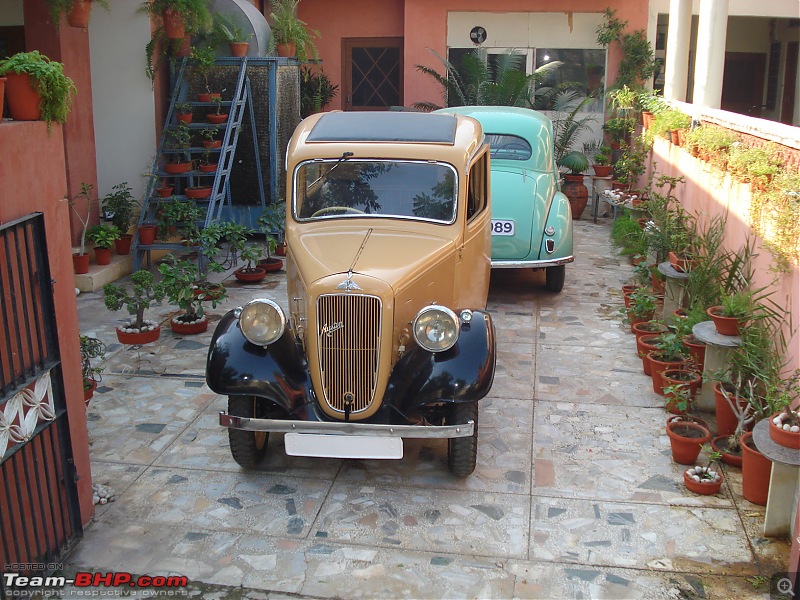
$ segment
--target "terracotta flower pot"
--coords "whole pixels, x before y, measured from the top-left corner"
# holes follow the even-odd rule
[[[276,245],[275,251],[275,255],[285,257],[286,255],[286,245],[287,244],[284,243]]]
[[[283,263],[280,259],[272,258],[266,258],[259,261],[258,267],[262,269],[267,272],[274,272],[279,271],[283,267]]]
[[[41,111],[39,107],[41,100],[39,93],[35,90],[31,82],[30,76],[26,73],[19,74],[8,72],[6,75],[6,93],[8,101],[8,106],[10,115],[13,120],[22,121],[35,121],[41,119]]]
[[[276,51],[278,56],[283,57],[292,57],[296,56],[296,47],[294,43],[278,43],[276,46]]]
[[[612,189],[615,190],[626,191],[630,188],[630,184],[616,180],[612,180]]]
[[[185,21],[182,15],[173,9],[165,9],[162,13],[162,18],[164,26],[165,36],[169,39],[182,39],[186,36],[185,25]]]
[[[129,255],[133,237],[131,234],[126,234],[115,240],[115,250],[118,255]]]
[[[664,333],[668,331],[667,327],[663,323],[650,321],[635,323],[632,327],[633,332],[637,338],[637,339],[643,335]]]
[[[181,316],[171,319],[170,323],[170,327],[173,333],[184,335],[193,335],[205,332],[208,328],[209,322],[206,317],[193,321],[187,322],[181,321]]]
[[[570,206],[573,220],[579,220],[588,203],[589,196],[587,187],[583,184],[583,175],[570,175],[566,174],[564,177],[565,182],[562,186],[562,192],[567,196]]]
[[[193,187],[187,187],[184,192],[187,198],[194,199],[204,199],[210,197],[212,190],[210,186],[195,186]]]
[[[667,369],[661,374],[664,385],[664,388],[672,386],[681,386],[689,389],[691,400],[695,397],[702,382],[702,378],[700,374],[694,371],[686,369]],[[679,414],[682,412],[677,406],[677,400],[671,392],[664,392],[665,397],[668,401],[666,405],[667,410],[673,414]]]
[[[157,195],[161,198],[166,198],[170,197],[173,193],[174,187],[172,186],[163,186],[156,189]]]
[[[93,379],[88,378],[83,380],[84,386],[84,397],[85,405],[88,407],[90,399],[93,397],[94,392],[98,386],[98,382]]]
[[[201,287],[196,287],[193,292],[195,297],[199,297],[202,296],[201,301],[208,301],[220,299],[224,294],[224,290],[220,284],[205,284]]]
[[[97,264],[102,266],[109,265],[111,261],[111,252],[110,248],[105,248],[95,247],[94,250],[95,256],[95,260]]]
[[[210,164],[202,164],[198,166],[198,170],[201,172],[206,173],[213,173],[216,171],[218,167],[218,163],[214,163]]]
[[[67,16],[68,23],[71,27],[80,28],[84,28],[88,27],[91,9],[91,0],[73,0],[72,7]]]
[[[183,162],[181,163],[168,163],[164,165],[163,169],[166,173],[171,174],[179,174],[188,172],[192,170],[192,162]]]
[[[701,372],[704,370],[704,364],[706,345],[695,338],[694,334],[689,334],[683,338],[683,344],[688,348],[691,360],[698,371]]]
[[[737,454],[728,448],[730,436],[717,436],[712,439],[710,443],[713,450],[719,452],[722,456],[722,460],[727,464],[738,467],[742,467],[742,454],[740,449]]]
[[[221,93],[198,93],[197,97],[199,102],[205,103],[209,103],[213,100],[217,98],[221,98]]]
[[[703,419],[692,414],[686,413],[678,415],[671,415],[667,420],[667,427],[670,423],[677,422],[690,422],[695,423],[701,426],[710,431],[708,423]]]
[[[773,415],[769,418],[769,434],[771,439],[776,443],[782,446],[793,449],[800,449],[800,428],[797,431],[787,430],[782,427],[777,425],[775,421],[779,420],[784,413],[780,412]]]
[[[233,273],[237,280],[246,283],[253,283],[262,281],[266,276],[266,271],[262,268],[258,267],[254,267],[249,270],[245,270],[245,268],[238,269]]]
[[[202,142],[202,146],[207,149],[211,149],[220,148],[223,141],[219,140],[203,140]]]
[[[226,122],[228,118],[228,114],[224,114],[208,113],[207,116],[207,121],[212,124],[222,124]]]
[[[154,243],[156,235],[157,229],[156,225],[142,225],[138,227],[139,243],[142,245],[149,245]]]
[[[140,333],[129,333],[121,331],[118,327],[116,330],[116,334],[119,342],[128,345],[138,345],[155,342],[160,336],[161,327],[158,326],[153,330]]]
[[[670,369],[678,369],[687,363],[687,359],[665,361],[661,359],[658,351],[651,351],[648,355],[651,366],[651,372],[652,384],[654,392],[660,395],[664,395],[663,389],[665,385],[663,376],[663,372]]]
[[[667,424],[667,435],[669,436],[672,453],[674,461],[680,464],[693,465],[696,461],[703,444],[709,441],[711,436],[709,430],[696,423],[685,421],[674,421]]]
[[[177,112],[176,117],[179,122],[182,122],[187,124],[191,124],[192,123],[193,115],[190,111],[189,113],[178,113]]]
[[[595,173],[595,176],[600,177],[607,177],[612,175],[613,171],[613,165],[603,165],[593,164],[593,169]]]
[[[635,325],[651,321],[654,317],[655,311],[648,312],[641,316],[634,316],[630,309],[628,319],[630,323],[630,331],[634,333],[634,327]]]
[[[75,253],[72,255],[74,270],[75,274],[83,274],[88,273],[89,267],[90,255],[87,253],[81,254]]]
[[[693,479],[688,470],[684,472],[684,483],[687,489],[697,494],[706,495],[711,495],[719,492],[724,481],[724,478],[721,471],[717,471],[717,477],[715,481],[702,481],[698,482]]]
[[[0,77],[0,120],[2,120],[2,116],[4,107],[5,89],[5,85],[7,81],[7,77]]]
[[[656,344],[660,339],[660,334],[645,334],[645,335],[638,337],[636,341],[637,353],[642,360],[644,374],[650,376],[652,372],[649,357],[649,353],[656,350]]]
[[[246,56],[248,50],[249,44],[248,42],[229,42],[229,46],[232,57],[242,57]]]
[[[765,506],[767,502],[772,466],[771,461],[758,451],[753,441],[751,432],[747,432],[741,437],[742,455],[742,496],[754,504]]]
[[[717,382],[714,386],[715,410],[717,425],[717,434],[728,436],[734,433],[738,424],[738,419],[733,410],[721,391],[721,385],[735,397],[735,388],[729,384],[724,384]],[[744,400],[740,399],[740,405],[744,404]]]
[[[687,273],[691,271],[694,265],[694,261],[689,259],[684,258],[680,256],[674,252],[670,251],[668,254],[668,258],[670,263],[676,271],[681,272]]]
[[[713,321],[717,332],[721,335],[726,335],[735,336],[739,334],[739,330],[742,323],[738,319],[730,317],[725,317],[721,315],[722,310],[723,310],[721,306],[715,306],[710,308],[706,311],[708,315]]]

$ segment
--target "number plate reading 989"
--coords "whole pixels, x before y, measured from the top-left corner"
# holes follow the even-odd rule
[[[515,232],[515,222],[511,220],[492,220],[491,223],[492,235],[505,236],[513,236]]]

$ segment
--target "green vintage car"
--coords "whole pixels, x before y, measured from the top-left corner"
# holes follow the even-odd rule
[[[522,268],[545,269],[547,290],[558,292],[563,288],[566,264],[574,260],[573,249],[572,215],[567,197],[559,190],[560,179],[554,157],[552,122],[548,117],[536,111],[522,108],[495,106],[467,106],[443,109],[438,112],[466,115],[479,121],[490,144],[492,211],[492,234],[491,267],[496,268]]]

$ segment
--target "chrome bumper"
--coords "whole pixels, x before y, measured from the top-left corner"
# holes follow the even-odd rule
[[[220,410],[219,417],[219,424],[224,427],[248,431],[258,431],[313,434],[334,434],[352,436],[379,436],[409,438],[439,438],[446,439],[473,436],[475,423],[471,420],[464,424],[444,426],[420,425],[397,425],[375,424],[352,422],[334,422],[300,421],[249,418],[230,415]]]
[[[570,256],[564,258],[554,259],[522,261],[506,260],[491,261],[491,268],[542,268],[563,265],[574,261],[574,256]]]

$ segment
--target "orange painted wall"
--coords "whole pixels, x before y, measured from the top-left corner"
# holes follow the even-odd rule
[[[25,37],[26,51],[38,50],[52,60],[64,63],[64,73],[74,81],[77,91],[66,125],[60,130],[63,137],[66,166],[66,186],[60,193],[68,192],[72,197],[79,192],[81,183],[85,182],[97,187],[96,154],[95,150],[88,29],[74,28],[67,25],[64,18],[58,32],[50,22],[50,16],[43,0],[24,2]],[[72,246],[78,244],[82,225],[71,213],[63,222],[70,222]],[[96,202],[90,212],[90,221],[93,225],[99,222],[99,212]],[[75,206],[85,215],[86,208],[85,203]]]
[[[0,164],[0,179],[3,183],[3,200],[0,204],[0,224],[35,212],[44,212],[47,247],[54,287],[58,340],[61,357],[74,458],[79,479],[78,486],[82,522],[87,523],[94,513],[91,489],[92,482],[88,446],[88,435],[82,385],[77,308],[74,288],[70,230],[62,225],[68,221],[69,208],[63,194],[67,186],[62,127],[53,125],[52,135],[48,135],[44,122],[4,122],[0,123],[0,148],[13,148],[14,152],[6,152]]]
[[[483,0],[383,0],[355,0],[345,3],[334,3],[327,0],[303,0],[299,7],[299,17],[323,34],[318,46],[325,71],[334,83],[341,84],[342,70],[341,39],[349,37],[379,37],[404,36],[404,105],[423,100],[441,102],[441,92],[436,83],[416,70],[416,64],[431,64],[430,48],[442,55],[446,52],[447,15],[449,11],[499,12],[574,12],[599,13],[607,6],[617,10],[617,16],[629,22],[629,30],[646,28],[648,15],[647,3],[636,0],[611,0],[601,3],[594,0],[564,0],[556,5],[548,0],[497,0],[489,5]],[[610,48],[608,80],[613,80],[619,58],[616,48]],[[337,97],[328,109],[341,109],[341,98]]]

